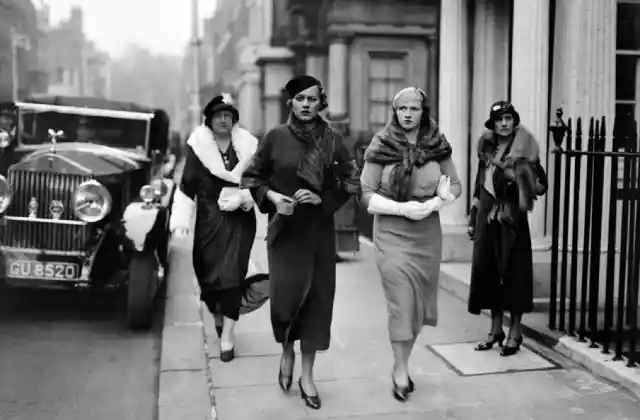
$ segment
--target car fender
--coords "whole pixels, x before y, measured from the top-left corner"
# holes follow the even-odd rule
[[[134,248],[138,251],[143,251],[149,235],[152,231],[158,219],[158,215],[161,209],[156,205],[149,205],[142,202],[133,202],[128,205],[123,214],[122,221],[125,236],[132,242]]]
[[[168,212],[170,211],[175,184],[171,179],[162,179],[166,186],[167,184],[168,192],[156,203],[148,204],[138,201],[130,203],[126,208],[122,217],[122,223],[124,235],[131,241],[135,250],[139,251],[143,251],[151,233],[155,231],[166,233],[167,227]],[[156,228],[157,223],[162,223],[161,227]],[[159,217],[160,214],[165,217]]]

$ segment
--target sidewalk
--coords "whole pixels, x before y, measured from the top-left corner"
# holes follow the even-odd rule
[[[370,246],[364,244],[357,258],[339,264],[331,348],[317,356],[315,372],[317,387],[324,402],[320,411],[306,409],[295,382],[288,396],[277,385],[280,351],[271,334],[268,303],[258,311],[241,318],[236,328],[236,360],[222,364],[218,358],[218,341],[211,315],[203,311],[204,325],[212,384],[215,416],[220,420],[257,420],[348,419],[377,420],[390,419],[405,420],[474,419],[545,420],[582,418],[595,420],[640,419],[640,404],[625,392],[595,377],[568,359],[526,338],[522,353],[508,358],[501,358],[498,351],[474,352],[474,343],[484,338],[488,329],[488,317],[468,315],[464,302],[443,288],[439,293],[440,322],[437,328],[425,328],[411,358],[412,377],[416,385],[416,391],[405,405],[396,401],[391,396],[392,353],[387,339],[385,302]],[[264,252],[264,241],[258,237],[255,252]],[[298,354],[294,376],[296,382],[300,370]]]

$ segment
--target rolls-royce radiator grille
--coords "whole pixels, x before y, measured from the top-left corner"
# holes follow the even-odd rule
[[[10,170],[8,174],[8,181],[11,186],[13,194],[12,201],[6,213],[8,217],[4,218],[0,240],[3,246],[27,249],[35,249],[66,252],[82,251],[88,238],[89,227],[76,218],[71,207],[72,196],[77,187],[83,182],[92,178],[86,176],[46,172],[36,172],[20,170]]]

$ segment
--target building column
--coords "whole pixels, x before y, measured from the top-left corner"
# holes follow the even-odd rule
[[[257,54],[258,58],[255,63],[262,68],[262,96],[261,94],[263,112],[262,117],[262,129],[265,133],[271,129],[281,124],[282,114],[282,91],[285,85],[293,77],[292,65],[291,61],[294,54],[288,48],[274,47],[266,47]]]
[[[260,85],[260,73],[258,68],[245,70],[241,76],[241,84],[238,91],[238,108],[240,115],[240,125],[255,135],[262,132],[262,117],[260,113],[261,104]]]
[[[328,62],[327,51],[317,46],[312,46],[307,49],[305,62],[306,74],[314,77],[321,81],[325,87],[328,85],[328,79],[327,66]]]
[[[441,220],[444,225],[466,225],[468,178],[469,140],[469,81],[468,32],[468,0],[447,0],[441,2],[440,31],[439,103],[439,124],[442,131],[450,142],[453,149],[453,160],[463,187],[462,195],[456,202],[441,211]]]
[[[562,107],[565,121],[572,118],[574,134],[577,117],[582,117],[583,134],[588,130],[589,118],[605,116],[607,125],[606,149],[611,151],[613,129],[615,117],[615,68],[617,0],[564,0],[556,3],[553,78],[550,115],[550,121],[555,121],[555,109]],[[603,221],[608,219],[610,191],[609,182],[604,182]],[[553,157],[550,157],[548,170],[551,181],[555,175],[553,171]],[[573,189],[569,191],[561,191],[561,197],[573,199]],[[608,178],[611,160],[605,159],[605,173]],[[551,231],[552,217],[550,211],[547,220],[547,232]],[[586,168],[583,163],[581,178],[586,179]],[[584,232],[581,228],[578,234],[581,244]],[[584,212],[578,212],[582,226]],[[549,191],[549,204],[553,198],[553,191]],[[603,235],[603,245],[608,239],[607,235]],[[582,187],[581,192],[583,200],[585,191]]]
[[[511,92],[511,101],[521,116],[522,124],[530,130],[540,145],[540,156],[544,166],[548,168],[547,144],[549,120],[548,105],[549,83],[548,79],[549,61],[550,0],[514,0],[513,22]],[[529,217],[532,240],[534,246],[544,246],[545,224],[545,211],[547,200],[545,195],[538,200],[534,209]]]
[[[469,191],[473,194],[473,182],[478,169],[477,148],[477,139],[486,130],[484,123],[488,117],[491,104],[498,100],[507,100],[509,96],[508,88],[509,74],[510,16],[509,0],[476,0],[474,21],[474,50],[473,61],[471,127],[470,144],[470,180]]]
[[[348,51],[349,47],[346,37],[334,36],[331,40],[329,46],[328,69],[328,113],[331,119],[338,119],[346,117],[348,112]]]

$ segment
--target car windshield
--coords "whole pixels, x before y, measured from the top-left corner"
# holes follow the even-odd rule
[[[141,152],[145,152],[148,121],[144,120],[129,119],[99,116],[91,116],[57,112],[26,109],[20,109],[20,128],[19,132],[20,142],[25,145],[36,145],[50,143],[49,130],[62,131],[61,135],[57,138],[57,142],[77,142],[99,144],[111,147],[135,149]]]

